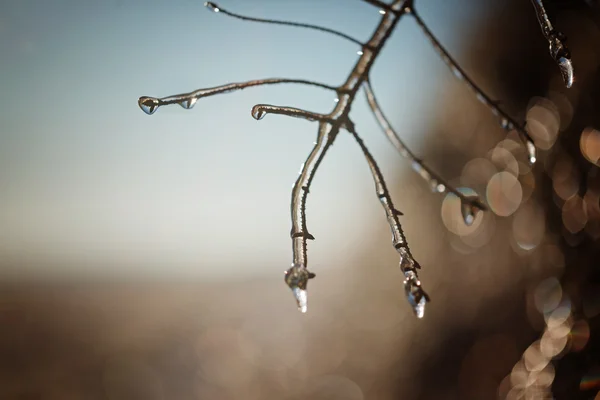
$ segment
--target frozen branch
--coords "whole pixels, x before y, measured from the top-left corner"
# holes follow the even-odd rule
[[[566,38],[562,32],[556,31],[553,27],[543,4],[543,0],[531,0],[533,5],[543,34],[549,44],[549,53],[558,65],[564,82],[566,87],[570,88],[574,82],[574,71],[570,56],[570,52],[565,44]]]
[[[186,109],[191,109],[196,103],[198,99],[224,93],[226,93],[251,87],[286,83],[301,84],[318,87],[334,91],[338,91],[336,87],[308,80],[300,79],[274,78],[268,78],[266,79],[254,80],[237,83],[232,83],[210,88],[203,88],[192,92],[174,95],[162,98],[143,96],[138,99],[138,105],[146,114],[151,115],[161,106],[173,104],[178,104]]]
[[[231,12],[224,9],[213,2],[206,2],[204,6],[215,12],[221,13],[231,17],[245,21],[264,23],[297,27],[321,31],[343,38],[356,44],[362,47],[363,43],[356,39],[346,34],[326,27],[322,27],[317,25],[287,21],[267,19],[250,17]]]
[[[306,270],[307,264],[307,241],[315,238],[308,232],[306,224],[306,198],[315,172],[328,149],[334,141],[341,128],[349,122],[348,115],[352,104],[358,90],[367,77],[371,67],[402,15],[403,0],[396,0],[390,5],[390,9],[396,11],[383,14],[378,26],[365,46],[364,51],[358,60],[344,83],[338,89],[339,100],[334,108],[327,116],[327,121],[321,120],[319,124],[319,131],[316,144],[303,165],[298,179],[293,187],[291,204],[292,224],[291,234],[293,247],[293,265],[285,274],[285,281],[292,290],[300,310],[305,313],[307,306],[306,288],[308,279],[313,275]]]
[[[404,286],[407,298],[418,318],[424,317],[425,305],[429,298],[421,287],[417,272],[420,266],[414,259],[411,253],[399,220],[401,213],[394,207],[392,199],[382,174],[374,158],[355,129],[354,124],[348,120],[344,126],[352,135],[360,147],[367,161],[374,179],[376,193],[384,209],[392,234],[392,243],[394,247],[400,255],[400,267],[405,276]]]
[[[536,151],[533,140],[523,126],[517,122],[507,113],[500,108],[465,72],[440,43],[417,13],[415,9],[411,7],[410,12],[421,29],[429,40],[435,50],[457,78],[465,83],[475,94],[478,100],[488,107],[494,115],[500,117],[501,127],[508,131],[514,129],[518,132],[526,146],[529,161],[532,165],[536,160]]]
[[[307,281],[315,275],[307,271],[307,240],[314,240],[314,236],[308,232],[306,221],[306,201],[314,175],[328,150],[332,144],[340,128],[335,128],[329,122],[320,122],[316,141],[314,146],[303,165],[299,175],[293,187],[291,198],[291,210],[292,228],[290,234],[292,239],[293,261],[292,267],[285,274],[285,281],[292,290],[300,311],[307,312],[307,296],[306,291]]]
[[[389,192],[380,170],[373,157],[356,131],[348,115],[360,86],[365,89],[371,109],[388,138],[402,155],[412,161],[413,168],[439,192],[449,191],[461,198],[463,218],[468,225],[472,222],[477,211],[486,209],[485,205],[476,197],[465,196],[432,171],[407,148],[393,129],[378,105],[368,80],[369,72],[376,59],[404,13],[411,13],[436,50],[458,78],[462,80],[493,113],[501,118],[502,126],[506,129],[516,129],[525,141],[530,161],[535,163],[535,147],[533,141],[524,128],[498,107],[464,72],[434,36],[413,9],[413,0],[394,0],[388,4],[380,0],[362,0],[379,8],[380,20],[369,40],[364,43],[350,36],[332,29],[316,25],[244,16],[225,10],[213,2],[206,2],[205,6],[214,11],[240,20],[305,28],[332,34],[360,46],[359,57],[344,83],[337,87],[307,80],[274,78],[235,83],[214,87],[162,98],[140,97],[137,103],[145,113],[152,114],[162,105],[177,104],[190,110],[200,98],[256,86],[286,83],[304,84],[335,91],[339,99],[330,114],[322,114],[291,107],[257,104],[252,109],[252,116],[259,121],[267,114],[281,114],[318,122],[317,139],[302,168],[293,188],[291,198],[291,233],[293,257],[292,267],[285,272],[285,281],[291,289],[302,313],[307,311],[307,282],[316,276],[307,270],[307,240],[315,240],[308,230],[306,220],[306,202],[310,187],[320,164],[342,128],[349,131],[361,148],[373,175],[377,195],[383,207],[392,232],[392,242],[400,257],[400,267],[405,277],[404,286],[408,300],[417,316],[423,318],[426,302],[430,300],[421,287],[417,272],[420,267],[411,254],[398,218],[402,213],[395,209]],[[534,1],[544,34],[550,43],[551,53],[562,68],[570,62],[562,36],[553,30],[540,1]]]
[[[380,126],[392,144],[403,157],[411,161],[413,169],[428,183],[432,190],[439,193],[450,192],[460,198],[463,212],[463,219],[467,225],[471,225],[478,210],[487,210],[487,208],[481,201],[478,196],[466,196],[448,183],[444,179],[434,172],[419,159],[414,154],[403,142],[396,131],[392,127],[379,105],[377,101],[368,79],[363,84],[363,88],[366,94],[367,100],[370,107]]]

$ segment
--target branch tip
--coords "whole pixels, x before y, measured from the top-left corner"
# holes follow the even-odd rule
[[[220,10],[219,6],[215,3],[209,1],[204,3],[204,6],[208,8],[212,11],[215,12],[219,12]]]
[[[356,39],[348,35],[330,28],[320,26],[311,24],[294,22],[290,21],[268,19],[252,17],[247,16],[231,12],[220,7],[215,2],[206,2],[204,5],[212,11],[221,13],[234,18],[245,21],[281,25],[290,26],[320,31],[334,35],[361,46],[364,44]]]

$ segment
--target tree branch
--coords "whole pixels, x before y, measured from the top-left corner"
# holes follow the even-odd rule
[[[465,72],[440,43],[417,13],[413,7],[410,11],[419,26],[429,40],[435,50],[457,78],[465,83],[475,94],[478,100],[490,109],[494,115],[501,117],[500,121],[502,127],[506,130],[510,130],[514,129],[518,132],[526,146],[528,154],[529,161],[532,165],[536,160],[536,155],[534,141],[522,125],[517,122],[508,114],[500,108],[497,105]]]
[[[346,34],[326,27],[317,26],[317,25],[287,21],[268,19],[258,18],[245,16],[225,10],[213,2],[206,2],[205,6],[215,12],[218,12],[234,18],[246,21],[263,23],[290,26],[316,30],[324,32],[343,38],[356,44],[362,47],[363,43],[356,39]]]
[[[478,196],[468,197],[446,182],[444,179],[434,172],[412,153],[412,151],[405,145],[391,125],[381,109],[377,101],[368,79],[363,84],[363,88],[366,94],[368,103],[377,121],[391,143],[403,157],[411,161],[413,169],[427,182],[434,191],[441,193],[450,192],[459,197],[463,206],[462,208],[469,212],[463,212],[463,219],[468,226],[474,221],[475,213],[479,210],[487,210],[487,208],[481,201]]]
[[[191,109],[200,98],[254,86],[284,83],[295,83],[315,86],[334,91],[338,94],[338,102],[329,114],[321,114],[295,108],[258,104],[253,107],[252,116],[259,121],[268,113],[293,116],[319,122],[317,140],[301,170],[292,192],[291,205],[293,262],[291,268],[286,271],[285,281],[292,290],[300,310],[305,313],[307,306],[307,282],[316,275],[307,270],[307,240],[315,239],[308,231],[306,221],[306,201],[312,181],[319,166],[341,128],[346,128],[353,136],[363,151],[373,175],[377,194],[383,206],[392,231],[393,244],[400,255],[400,267],[405,276],[404,285],[407,297],[418,317],[422,318],[428,297],[421,287],[417,272],[420,267],[411,254],[398,218],[402,214],[394,208],[390,195],[380,170],[349,118],[349,113],[359,87],[364,86],[371,109],[388,138],[402,155],[411,160],[414,169],[440,192],[449,191],[461,198],[463,217],[468,225],[473,220],[475,211],[485,209],[485,205],[477,198],[471,198],[460,193],[427,167],[407,148],[393,129],[377,103],[368,80],[370,69],[404,13],[411,13],[436,50],[458,78],[464,81],[482,102],[489,107],[494,114],[501,117],[502,125],[505,129],[516,129],[525,141],[530,162],[535,162],[535,147],[533,141],[524,128],[498,107],[464,72],[433,35],[413,9],[413,0],[394,0],[389,4],[379,0],[362,0],[367,3],[379,7],[381,18],[378,25],[368,41],[363,43],[346,34],[324,27],[308,24],[243,16],[223,9],[213,2],[206,2],[205,6],[212,10],[241,20],[298,27],[316,30],[332,34],[361,46],[359,58],[343,84],[337,87],[307,80],[274,78],[235,83],[162,98],[140,97],[137,103],[146,114],[153,114],[161,105],[178,104],[187,109]],[[551,46],[551,53],[562,67],[568,57],[568,52],[559,35],[553,31],[540,0],[533,0],[543,31]]]
[[[138,105],[146,114],[151,115],[161,106],[173,104],[178,104],[186,109],[192,109],[198,99],[224,93],[226,93],[251,87],[288,83],[309,85],[337,92],[337,88],[332,86],[313,81],[301,79],[275,78],[266,78],[268,79],[253,80],[244,82],[232,83],[210,88],[204,88],[196,90],[192,92],[174,95],[162,98],[143,96],[138,99]]]
[[[306,286],[311,274],[306,271],[307,263],[307,240],[315,238],[307,232],[305,211],[306,203],[306,198],[314,173],[326,151],[333,143],[341,127],[347,123],[351,106],[358,90],[367,77],[371,67],[402,15],[402,8],[405,2],[404,0],[396,0],[388,7],[394,11],[383,14],[377,27],[364,48],[364,52],[360,57],[344,83],[338,89],[338,96],[339,100],[334,108],[327,116],[327,122],[321,120],[316,144],[302,168],[300,176],[293,188],[291,205],[292,221],[293,263],[291,268],[285,273],[285,281],[292,290],[301,311],[306,311]]]
[[[414,259],[411,253],[399,220],[401,213],[394,207],[392,199],[382,174],[374,158],[355,129],[354,125],[349,119],[344,126],[352,135],[360,147],[366,159],[371,171],[375,185],[376,193],[383,207],[392,232],[392,243],[394,247],[400,255],[400,267],[405,276],[404,284],[407,298],[418,318],[424,317],[425,303],[430,299],[421,287],[417,272],[420,266]]]

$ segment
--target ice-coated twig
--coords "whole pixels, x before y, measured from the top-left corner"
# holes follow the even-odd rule
[[[251,87],[286,83],[301,84],[312,86],[334,91],[337,91],[337,88],[332,86],[313,81],[301,79],[275,78],[266,78],[268,79],[252,80],[244,82],[226,84],[210,88],[204,88],[196,90],[192,92],[179,94],[161,98],[143,96],[138,99],[138,105],[146,114],[151,115],[161,106],[173,104],[178,104],[184,108],[191,109],[196,103],[198,99],[224,93],[226,93]]]
[[[430,186],[435,191],[440,193],[449,192],[459,197],[462,203],[472,210],[473,215],[476,209],[483,210],[487,210],[487,208],[481,201],[478,196],[466,196],[448,183],[444,179],[434,172],[419,159],[414,154],[404,143],[396,131],[394,130],[389,121],[381,109],[377,101],[369,80],[368,79],[363,82],[363,88],[365,92],[368,103],[377,121],[389,140],[399,153],[405,158],[410,160],[413,168]],[[474,219],[472,214],[464,216],[465,224],[470,225]]]
[[[278,106],[271,105],[265,104],[256,104],[252,109],[251,114],[255,120],[260,120],[268,114],[273,114],[286,115],[291,117],[300,118],[306,119],[310,121],[329,121],[330,119],[328,115],[321,114],[308,111],[292,107]]]
[[[306,201],[314,175],[327,151],[332,144],[340,128],[333,130],[333,125],[327,122],[320,122],[317,135],[317,139],[312,149],[302,167],[298,177],[293,187],[291,198],[291,212],[292,226],[290,234],[293,244],[293,264],[306,267],[307,265],[307,240],[314,240],[314,236],[308,232],[306,221]]]
[[[571,59],[570,58],[570,52],[565,44],[566,40],[566,36],[561,32],[554,29],[543,4],[543,0],[531,0],[535,10],[537,18],[544,36],[549,44],[549,51],[551,56],[558,65],[565,85],[569,89],[574,82],[574,71]]]
[[[418,318],[422,318],[424,314],[426,301],[429,301],[429,297],[421,287],[417,272],[420,266],[415,260],[411,253],[399,220],[399,216],[403,214],[395,208],[390,194],[381,171],[378,165],[362,139],[358,134],[352,122],[349,120],[343,125],[351,134],[359,145],[366,159],[371,171],[375,185],[376,194],[382,205],[392,232],[392,243],[394,247],[400,255],[400,267],[405,276],[404,285],[407,298],[412,307],[415,314]]]
[[[259,18],[251,17],[242,15],[228,11],[213,2],[205,2],[204,5],[214,12],[221,13],[234,18],[246,21],[264,23],[297,27],[321,31],[346,39],[362,47],[363,43],[356,39],[346,34],[329,28],[316,25],[289,21],[278,20]]]
[[[293,188],[291,204],[292,226],[291,232],[293,251],[293,260],[292,267],[285,273],[285,281],[292,290],[300,310],[306,312],[306,284],[311,275],[307,270],[307,240],[315,239],[308,231],[306,224],[306,199],[315,172],[328,149],[333,143],[341,127],[347,123],[350,109],[359,88],[366,78],[376,58],[399,21],[404,0],[396,0],[388,7],[395,12],[383,13],[377,27],[369,40],[364,47],[363,52],[345,81],[338,89],[339,99],[334,108],[327,116],[327,121],[320,121],[316,144],[303,165],[300,174]]]
[[[502,128],[508,131],[514,129],[518,132],[526,146],[529,161],[532,165],[536,160],[536,151],[533,140],[524,127],[513,119],[509,114],[504,111],[471,79],[432,33],[413,7],[407,10],[414,18],[418,25],[429,40],[435,50],[457,78],[465,83],[468,88],[475,93],[477,99],[490,109],[493,114],[499,117]]]

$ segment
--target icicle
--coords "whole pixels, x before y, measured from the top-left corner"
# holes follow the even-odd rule
[[[295,264],[285,272],[285,281],[292,291],[297,303],[298,308],[302,313],[306,313],[307,309],[307,284],[308,280],[314,278],[315,274],[311,273],[303,266]]]

